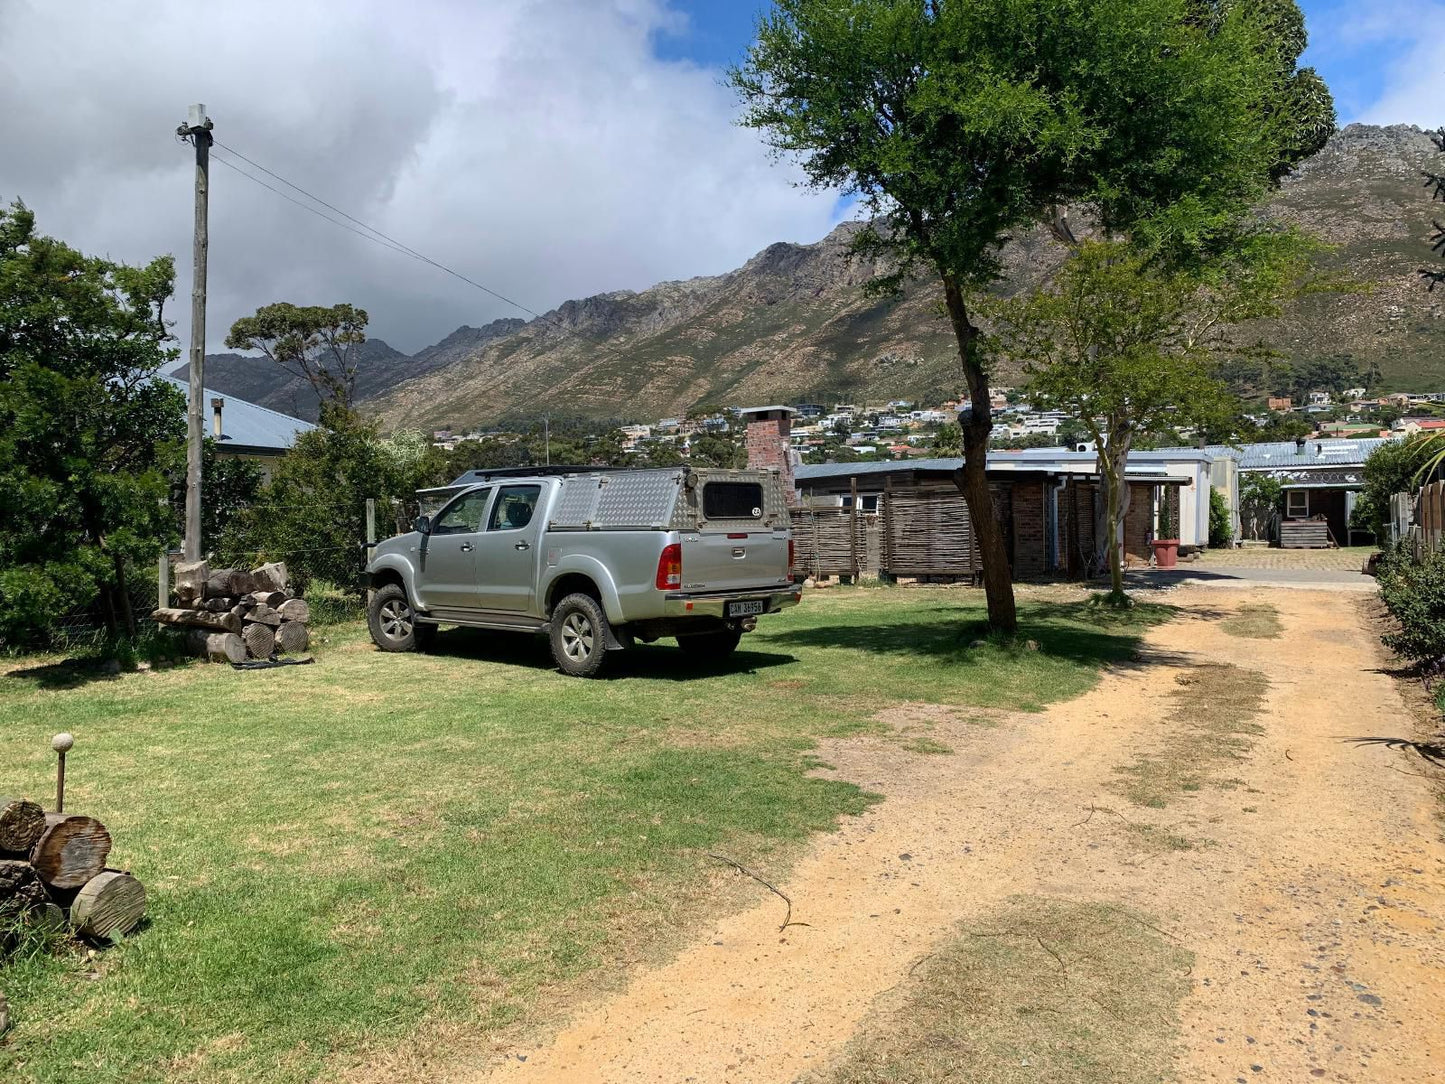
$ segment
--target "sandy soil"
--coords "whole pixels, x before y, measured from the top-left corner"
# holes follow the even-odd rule
[[[1139,665],[1115,670],[1092,693],[1038,715],[981,720],[977,713],[920,704],[900,714],[900,725],[935,720],[931,737],[954,748],[953,755],[914,755],[885,740],[852,740],[821,751],[836,773],[884,794],[887,800],[816,844],[780,887],[792,897],[794,926],[781,931],[784,903],[759,886],[756,907],[721,919],[668,965],[636,975],[624,993],[585,1010],[545,1047],[512,1049],[491,1066],[458,1069],[451,1079],[506,1082],[791,1081],[835,1057],[869,1011],[938,943],[1009,894],[1026,893],[1121,902],[1156,916],[1159,929],[1196,953],[1193,990],[1183,1006],[1179,1079],[1187,1081],[1445,1081],[1445,852],[1428,768],[1410,753],[1340,742],[1352,735],[1412,737],[1414,727],[1357,603],[1325,592],[1183,589],[1172,598],[1195,614],[1152,632]],[[1159,811],[1133,808],[1112,789],[1116,768],[1151,747],[1172,712],[1179,674],[1213,661],[1259,670],[1271,681],[1260,736],[1245,761],[1227,765],[1233,789],[1210,786]],[[1219,611],[1266,600],[1280,609],[1285,635],[1275,640],[1236,639],[1218,630]],[[1122,819],[1157,825],[1194,841],[1192,850],[1149,850]]]

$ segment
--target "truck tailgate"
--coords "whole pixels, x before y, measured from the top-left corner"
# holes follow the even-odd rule
[[[755,529],[748,531],[702,531],[684,535],[682,543],[682,582],[684,591],[743,591],[772,587],[790,580],[789,531]]]

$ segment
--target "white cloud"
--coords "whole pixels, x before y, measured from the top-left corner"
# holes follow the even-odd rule
[[[42,229],[87,250],[133,261],[172,251],[178,259],[178,312],[190,285],[191,152],[171,135],[192,101],[206,102],[219,140],[418,249],[534,308],[546,309],[570,297],[726,270],[775,239],[816,240],[832,224],[833,198],[792,187],[796,174],[770,160],[755,134],[733,126],[734,103],[718,72],[655,58],[652,37],[679,24],[664,0],[503,0],[408,4],[275,0],[241,2],[0,0],[0,200],[20,196],[37,211]],[[406,350],[437,340],[458,325],[520,314],[470,288],[322,222],[220,166],[212,166],[209,338],[215,347],[232,320],[271,300],[352,301],[371,310],[371,332]]]
[[[1429,129],[1445,123],[1445,59],[1439,54],[1438,43],[1445,32],[1445,4],[1437,0],[1347,0],[1312,24],[1314,48],[1336,73],[1337,93],[1345,119],[1372,124],[1415,124]]]

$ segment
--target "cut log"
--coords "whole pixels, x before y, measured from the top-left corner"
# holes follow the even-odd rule
[[[285,564],[281,562],[266,563],[250,572],[255,580],[255,590],[286,592],[289,578]]]
[[[231,613],[215,614],[199,610],[175,608],[166,608],[153,611],[150,617],[159,623],[240,633],[242,624],[241,618]]]
[[[101,940],[115,934],[123,935],[131,933],[138,925],[145,914],[146,898],[143,884],[128,872],[107,869],[86,883],[79,891],[70,907],[70,921],[80,935]]]
[[[81,887],[103,870],[111,847],[111,835],[100,821],[87,816],[59,813],[46,813],[46,830],[33,847],[30,858],[32,866],[45,884],[61,889]]]
[[[243,662],[247,656],[245,642],[240,634],[225,632],[209,633],[198,629],[192,631],[188,638],[187,646],[192,655],[216,662]]]
[[[40,906],[49,901],[49,896],[36,870],[28,862],[21,860],[0,860],[0,916],[11,916],[18,912]]]
[[[231,608],[229,612],[233,615],[243,620],[253,607],[248,604],[238,604]]]
[[[258,605],[246,615],[245,620],[249,622],[261,622],[273,626],[278,626],[282,621],[282,615],[270,606]]]
[[[275,632],[269,625],[261,622],[248,622],[243,630],[242,637],[247,650],[253,658],[266,659],[270,657],[274,650],[275,642]]]
[[[288,654],[294,654],[305,651],[309,645],[309,636],[306,625],[300,622],[284,620],[277,631],[276,637],[279,650]]]
[[[210,567],[206,560],[195,562],[178,562],[174,569],[174,592],[177,598],[188,604],[200,600],[203,596],[206,583],[210,577]]]
[[[254,577],[247,571],[238,569],[223,569],[213,571],[206,583],[205,598],[237,597],[248,594],[256,588]]]
[[[0,992],[0,1036],[2,1036],[9,1030],[10,1024],[10,1016],[8,1002],[4,994]]]
[[[0,851],[28,852],[45,828],[45,812],[40,805],[25,799],[0,796]]]
[[[199,608],[212,613],[223,613],[231,611],[236,604],[236,599],[229,597],[218,597],[205,600]]]
[[[278,608],[282,617],[289,621],[297,621],[303,623],[309,622],[309,604],[302,599],[294,598],[285,602]]]
[[[253,605],[265,605],[273,608],[278,608],[290,598],[284,591],[271,591],[259,589],[247,597],[249,602]]]

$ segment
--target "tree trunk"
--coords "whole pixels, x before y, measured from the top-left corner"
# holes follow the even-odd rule
[[[242,631],[242,618],[232,613],[213,614],[205,611],[173,608],[155,610],[150,617],[159,623],[230,632],[238,634]]]
[[[143,885],[127,871],[105,870],[91,879],[80,889],[70,907],[70,919],[78,934],[95,939],[104,939],[114,933],[124,935],[133,931],[145,915],[146,897]]]
[[[31,863],[42,880],[55,889],[79,888],[103,870],[111,847],[111,837],[102,823],[90,817],[59,813],[47,813],[46,828],[31,852]]]
[[[306,625],[301,622],[282,622],[277,632],[277,640],[281,651],[288,654],[295,654],[306,650],[309,645],[309,635]]]
[[[1123,576],[1123,547],[1124,525],[1129,506],[1129,496],[1127,478],[1127,459],[1132,439],[1131,433],[1110,433],[1099,453],[1099,462],[1106,491],[1107,549],[1111,581],[1110,601],[1118,606],[1127,602]]]
[[[273,652],[275,643],[275,633],[269,625],[259,622],[248,622],[245,627],[242,634],[242,638],[251,657],[259,659],[268,659]]]
[[[134,640],[137,630],[133,609],[130,598],[123,560],[119,554],[113,554],[113,561],[116,577],[116,589],[120,612],[120,618],[125,636],[130,639]]]
[[[17,913],[41,906],[49,901],[49,896],[36,871],[28,862],[20,860],[0,860],[0,919],[8,919]]]
[[[247,656],[246,644],[241,635],[229,632],[208,633],[200,629],[192,629],[188,637],[187,646],[192,654],[216,662],[227,662],[236,663],[244,661]]]
[[[281,617],[287,620],[305,623],[309,621],[309,605],[303,600],[298,598],[285,601],[278,609]]]
[[[40,805],[25,799],[0,796],[0,851],[28,853],[45,828],[45,812]]]
[[[964,462],[960,478],[955,479],[965,499],[983,566],[983,581],[986,594],[989,626],[994,630],[1012,634],[1017,631],[1017,616],[1009,561],[1002,527],[995,512],[986,472],[988,440],[992,427],[992,412],[987,375],[977,347],[978,330],[970,320],[961,287],[951,275],[943,274],[946,307],[959,347],[959,355],[968,390],[971,407],[967,422],[962,425]]]

